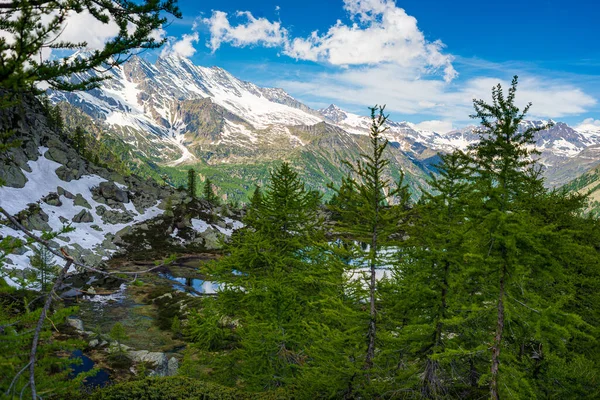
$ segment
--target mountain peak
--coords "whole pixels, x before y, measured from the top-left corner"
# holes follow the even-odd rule
[[[338,123],[346,119],[347,117],[347,113],[345,112],[340,108],[334,104],[332,104],[326,108],[322,109],[319,110],[319,113],[328,119],[336,123]]]

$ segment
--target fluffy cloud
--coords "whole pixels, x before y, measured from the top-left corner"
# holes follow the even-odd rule
[[[315,31],[305,38],[299,37],[293,38],[278,20],[273,22],[263,18],[255,18],[249,11],[237,12],[236,17],[245,19],[242,23],[232,26],[227,13],[220,11],[213,11],[212,17],[202,20],[209,28],[210,34],[209,47],[214,53],[224,42],[239,47],[259,44],[268,47],[281,47],[283,54],[300,60],[320,61],[339,66],[352,66],[375,65],[382,63],[390,63],[409,70],[414,77],[442,70],[445,82],[449,82],[458,75],[452,65],[453,56],[442,53],[444,46],[440,41],[428,42],[417,26],[417,20],[398,7],[393,0],[344,0],[344,7],[351,22],[345,23],[339,20],[323,34]]]
[[[294,37],[280,22],[254,17],[249,11],[239,12],[235,15],[243,20],[235,24],[234,18],[221,11],[213,11],[212,17],[201,20],[209,27],[210,37],[207,45],[214,52],[226,43],[238,47],[257,45],[280,48],[281,54],[300,60],[314,61],[328,66],[328,72],[272,82],[301,97],[314,99],[316,93],[320,101],[331,101],[349,105],[387,104],[390,111],[411,115],[418,114],[432,116],[431,120],[422,123],[422,128],[443,131],[453,128],[450,122],[466,123],[473,110],[472,98],[490,99],[491,88],[501,81],[505,87],[510,84],[502,68],[487,70],[491,76],[456,79],[458,75],[454,67],[455,57],[445,51],[445,45],[440,40],[428,41],[418,26],[416,18],[407,14],[405,10],[397,6],[395,0],[344,0],[343,6],[348,18],[343,21],[339,20],[322,32],[314,31],[305,37]],[[596,99],[572,84],[530,73],[521,79],[517,100],[533,101],[530,118],[556,118],[580,114],[597,104]]]
[[[354,22],[348,25],[339,20],[324,34],[320,36],[316,30],[307,38],[295,38],[288,43],[283,53],[298,59],[329,62],[334,65],[374,65],[382,63],[391,63],[404,68],[412,70],[414,74],[442,70],[446,83],[458,76],[452,64],[452,56],[441,53],[444,46],[441,41],[428,42],[418,27],[416,19],[406,13],[404,9],[397,7],[393,0],[345,0],[344,7]]]
[[[386,64],[377,66],[304,76],[297,80],[282,80],[275,83],[300,97],[309,97],[317,93],[330,101],[356,105],[375,104],[387,104],[390,111],[408,115],[422,114],[435,116],[437,120],[459,122],[463,124],[469,121],[469,116],[473,111],[472,102],[474,98],[491,101],[491,88],[500,82],[506,88],[511,82],[500,78],[474,78],[457,85],[448,85],[438,79],[414,79],[403,69],[393,65]],[[548,79],[542,80],[535,77],[523,77],[520,81],[517,96],[517,104],[522,107],[530,100],[533,104],[530,113],[530,118],[556,118],[580,114],[597,103],[595,99],[574,86]]]
[[[587,118],[581,122],[581,123],[574,128],[577,130],[583,132],[589,131],[594,132],[599,132],[600,130],[600,120],[597,120],[593,118]]]
[[[180,40],[174,42],[170,42],[166,44],[161,52],[162,57],[171,55],[181,57],[188,58],[192,56],[197,52],[193,44],[199,42],[199,36],[197,32],[193,32],[192,34],[184,34]]]
[[[288,33],[286,29],[281,27],[280,22],[272,22],[264,18],[255,18],[249,11],[237,11],[236,16],[245,20],[244,22],[234,26],[230,24],[227,13],[220,11],[213,11],[212,16],[203,20],[204,23],[209,26],[210,34],[210,39],[208,45],[214,53],[223,43],[228,43],[236,47],[241,47],[258,44],[268,47],[272,47],[284,45],[287,41]]]
[[[435,132],[443,134],[450,131],[454,129],[453,123],[450,121],[432,120],[427,121],[423,121],[417,124],[415,124],[418,129],[426,130]]]

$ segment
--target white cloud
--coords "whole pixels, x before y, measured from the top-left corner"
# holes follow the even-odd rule
[[[511,82],[498,78],[474,78],[459,84],[448,85],[438,79],[413,79],[405,69],[389,64],[349,69],[336,72],[305,76],[297,80],[281,80],[274,83],[301,97],[310,97],[317,93],[324,100],[359,106],[379,104],[386,104],[389,111],[409,115],[421,114],[435,116],[436,120],[459,122],[464,123],[470,121],[469,116],[473,111],[472,102],[474,98],[491,101],[491,88],[501,82],[506,89]],[[522,107],[530,100],[533,104],[528,117],[534,118],[556,118],[579,114],[595,105],[597,101],[577,87],[554,80],[531,77],[524,77],[520,81],[517,94],[517,105]]]
[[[149,36],[151,38],[158,42],[162,41],[166,36],[166,32],[163,28],[159,28],[152,31]]]
[[[232,25],[232,19],[226,12],[214,11],[211,17],[201,21],[209,27],[210,37],[207,46],[214,52],[226,43],[238,47],[257,45],[281,48],[281,54],[297,59],[326,64],[331,72],[316,74],[307,74],[301,78],[272,82],[300,97],[313,98],[357,106],[387,104],[390,111],[411,115],[430,115],[432,119],[421,124],[441,130],[451,127],[450,121],[463,123],[471,120],[467,117],[473,112],[472,98],[491,100],[491,88],[501,81],[506,88],[510,83],[503,69],[487,70],[492,76],[455,79],[458,75],[453,65],[455,57],[445,51],[445,45],[439,40],[429,41],[418,27],[417,19],[396,5],[395,0],[343,0],[343,7],[349,18],[334,23],[323,32],[315,31],[304,37],[294,35],[279,22],[255,17],[248,11],[237,12],[236,16],[244,19],[241,23]],[[597,100],[572,84],[531,73],[521,79],[517,99],[521,108],[527,100],[533,102],[530,118],[557,118],[580,114],[597,104]]]
[[[579,124],[575,127],[575,129],[581,132],[600,132],[600,120],[592,118],[586,118]]]
[[[442,134],[450,131],[454,129],[453,123],[451,121],[433,120],[423,121],[414,125],[419,129],[424,130],[431,131]]]
[[[167,43],[163,48],[161,52],[161,57],[169,56],[170,55],[188,58],[192,56],[197,52],[193,44],[199,42],[199,36],[198,32],[194,32],[191,34],[186,34],[182,35],[181,39],[173,43],[171,42]]]
[[[268,47],[282,47],[283,54],[300,60],[320,61],[339,66],[360,66],[390,63],[409,70],[414,77],[438,71],[442,72],[446,83],[451,81],[458,75],[452,64],[453,56],[441,53],[445,45],[440,41],[428,42],[417,26],[417,20],[398,7],[393,0],[344,0],[344,8],[348,13],[351,22],[345,23],[339,20],[323,34],[315,31],[305,38],[291,36],[288,30],[278,21],[270,21],[265,18],[256,18],[248,11],[238,11],[235,16],[244,18],[245,22],[232,26],[227,13],[220,11],[213,11],[212,17],[202,20],[208,26],[211,36],[207,46],[214,52],[224,43],[239,47],[259,44]]]
[[[112,20],[106,23],[99,21],[87,11],[79,13],[71,11],[65,22],[64,28],[59,37],[59,41],[66,41],[75,43],[86,42],[88,50],[93,50],[102,49],[108,40],[118,35],[119,31],[118,25]],[[42,24],[49,21],[54,17],[51,15],[46,15],[42,17]]]
[[[391,63],[411,70],[416,75],[441,70],[447,83],[458,76],[452,64],[453,56],[441,53],[444,46],[441,41],[428,42],[417,26],[417,20],[406,13],[404,9],[397,7],[393,0],[344,0],[344,8],[355,22],[346,24],[339,20],[322,36],[316,30],[307,38],[296,38],[290,41],[284,50],[284,54],[303,60],[321,60],[336,65],[373,65],[383,63]]]
[[[236,47],[241,47],[260,44],[266,47],[274,47],[284,45],[287,40],[288,33],[286,29],[281,27],[280,22],[272,22],[264,18],[256,18],[248,11],[238,11],[235,15],[239,18],[245,19],[245,22],[232,26],[229,21],[227,13],[220,11],[213,11],[212,16],[202,21],[209,26],[211,37],[207,45],[213,52],[220,48],[222,43],[228,43]]]

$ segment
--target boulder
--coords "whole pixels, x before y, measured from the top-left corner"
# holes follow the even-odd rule
[[[23,173],[20,168],[14,165],[0,165],[0,180],[4,181],[6,186],[16,188],[23,188],[28,180]]]
[[[63,180],[64,181],[69,182],[76,178],[76,176],[71,169],[63,165],[58,168],[55,172],[59,179]]]
[[[63,165],[67,165],[69,160],[68,154],[64,151],[56,147],[52,147],[48,149],[48,150],[45,154],[46,158],[57,162]]]
[[[65,198],[70,199],[74,199],[75,196],[70,192],[59,186],[58,185],[57,190],[58,195],[64,196]]]
[[[179,366],[178,360],[174,357],[173,357],[168,360],[167,372],[166,375],[169,376],[173,376],[177,374]]]
[[[69,222],[68,219],[62,216],[60,216],[58,217],[61,223],[66,224]]]
[[[119,188],[112,182],[102,182],[99,186],[99,191],[100,195],[106,199],[111,199],[117,201],[121,203],[128,203],[129,201],[127,192]]]
[[[42,231],[51,231],[52,229],[48,223],[49,218],[47,214],[45,214],[42,210],[38,210],[37,212],[32,214],[27,217],[26,221],[23,222],[23,225],[27,228],[31,230]]]
[[[42,201],[52,206],[61,206],[62,204],[59,194],[54,192],[49,193],[49,194],[42,198]]]
[[[149,364],[156,369],[152,375],[159,376],[167,376],[169,369],[169,361],[165,353],[159,352],[151,352],[147,350],[139,350],[137,351],[128,351],[127,355],[133,362],[138,363],[144,362]],[[175,367],[174,363],[171,363],[171,368]],[[178,368],[178,362],[176,367]]]
[[[88,201],[80,194],[79,193],[75,196],[74,201],[74,205],[84,207],[90,209],[92,208]]]
[[[74,328],[78,331],[82,332],[84,331],[84,327],[82,319],[74,318],[71,317],[66,319],[66,323]]]
[[[102,215],[102,222],[109,224],[118,224],[129,223],[133,221],[134,217],[131,212],[122,212],[111,210],[106,210]]]
[[[73,217],[73,222],[80,223],[86,223],[93,222],[93,217],[89,211],[87,210],[81,210],[78,214]]]

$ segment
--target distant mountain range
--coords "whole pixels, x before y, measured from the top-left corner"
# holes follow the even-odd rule
[[[346,112],[333,104],[324,109],[314,110],[295,99],[282,89],[261,87],[238,79],[221,68],[196,66],[188,59],[169,56],[158,60],[153,64],[139,57],[134,57],[123,65],[105,72],[111,79],[102,82],[100,87],[87,92],[66,93],[54,92],[49,95],[54,102],[67,102],[128,143],[147,159],[157,165],[178,168],[193,164],[199,171],[219,180],[236,179],[250,190],[254,182],[263,183],[273,163],[283,160],[290,160],[311,186],[325,190],[327,183],[340,180],[347,172],[342,165],[341,160],[357,158],[366,147],[371,118]],[[390,142],[388,155],[392,162],[392,178],[398,178],[400,169],[404,170],[415,193],[424,185],[439,152],[448,152],[455,148],[463,149],[478,140],[474,125],[445,133],[422,130],[412,123],[389,121],[389,129],[386,134]],[[548,186],[560,186],[579,176],[600,162],[600,131],[579,131],[558,121],[553,127],[538,134],[537,145]],[[521,127],[545,125],[546,121],[525,121]],[[74,82],[85,77],[75,75]]]

